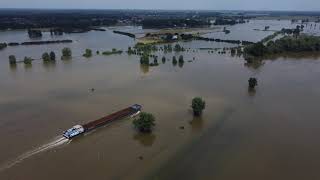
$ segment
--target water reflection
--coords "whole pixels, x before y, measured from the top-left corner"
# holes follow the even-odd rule
[[[301,52],[297,53],[291,53],[281,54],[283,55],[273,57],[271,60],[275,60],[279,58],[280,57],[289,58],[300,59],[298,60],[303,59],[309,58],[307,59],[312,59],[316,60],[319,59],[320,55],[320,53],[318,52]]]
[[[166,62],[166,58],[162,58],[162,64],[165,64]]]
[[[140,64],[140,70],[143,74],[147,74],[149,71],[149,66],[148,65]]]
[[[142,145],[148,147],[152,146],[156,138],[156,136],[152,133],[138,133],[134,135],[133,138],[133,139],[137,141]]]
[[[64,62],[68,62],[73,59],[72,58],[72,57],[61,57],[61,60]]]
[[[10,64],[10,71],[12,72],[16,72],[17,70],[17,64]]]
[[[50,61],[48,62],[44,61],[42,65],[43,65],[43,66],[47,71],[55,69],[56,65],[56,61]]]
[[[71,67],[72,63],[72,60],[71,62],[72,58],[64,58],[66,59],[61,59],[61,60],[65,66],[66,65],[67,67]]]
[[[236,56],[236,52],[235,54],[232,50],[230,53],[231,57],[235,57]],[[239,58],[238,54],[237,55]]]
[[[203,116],[198,117],[194,116],[192,120],[191,122],[190,120],[190,126],[191,124],[192,131],[197,132],[201,131],[202,130],[204,125],[204,121],[202,117]]]
[[[301,60],[306,59],[311,59],[318,60],[320,56],[320,53],[318,52],[303,52],[299,53],[284,53],[280,54],[268,55],[268,56],[263,58],[259,58],[248,60],[244,63],[244,66],[250,69],[257,70],[258,70],[263,66],[265,65],[265,61],[270,60],[270,61],[274,61],[280,58],[289,59]]]
[[[251,97],[255,96],[256,92],[256,90],[257,89],[248,87],[248,95]]]
[[[252,60],[251,61],[247,61],[245,64],[244,62],[244,66],[250,69],[252,69],[257,70],[261,68],[259,67],[262,67],[265,63],[261,60]]]
[[[181,62],[177,64],[179,65],[178,66],[181,68],[183,67],[184,63],[185,62]]]
[[[177,63],[178,62],[172,61],[173,66],[176,67]]]
[[[30,70],[32,68],[32,64],[24,64],[24,66],[26,70]]]

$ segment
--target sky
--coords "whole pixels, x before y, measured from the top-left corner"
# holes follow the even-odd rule
[[[189,10],[282,10],[305,11],[320,11],[320,0],[0,0],[0,8],[33,8],[56,9],[152,9]]]

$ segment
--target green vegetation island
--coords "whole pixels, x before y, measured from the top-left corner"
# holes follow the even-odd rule
[[[266,43],[260,42],[250,45],[246,46],[244,49],[244,56],[246,60],[250,60],[267,58],[267,57],[276,55],[280,55],[284,53],[291,53],[312,52],[319,52],[320,50],[320,37],[308,35],[290,36],[289,37],[288,35],[274,41],[269,41]]]

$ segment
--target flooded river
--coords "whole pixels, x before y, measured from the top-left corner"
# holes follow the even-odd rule
[[[318,168],[320,164],[320,144],[317,138],[320,134],[319,111],[317,105],[320,98],[320,86],[317,82],[320,75],[320,57],[316,55],[284,57],[266,61],[258,67],[247,67],[242,57],[233,57],[229,54],[222,55],[201,50],[184,52],[185,63],[181,66],[173,66],[171,60],[156,67],[141,66],[137,56],[127,54],[107,56],[96,55],[88,59],[80,56],[86,48],[103,51],[117,48],[125,50],[136,43],[133,39],[112,33],[113,28],[105,32],[92,32],[81,34],[73,34],[52,38],[71,39],[75,41],[69,44],[9,47],[0,52],[0,81],[1,85],[0,102],[0,179],[31,179],[36,180],[75,179],[225,179],[319,179]],[[156,126],[152,134],[142,135],[135,131],[130,118],[121,120],[70,141],[61,140],[61,132],[77,124],[83,124],[124,108],[135,103],[143,105],[144,111],[152,113],[156,116]],[[42,52],[54,50],[59,58],[61,49],[66,46],[72,48],[74,59],[67,61],[58,60],[53,64],[45,64],[40,60],[34,61],[31,67],[21,63],[14,67],[8,65],[8,55],[15,54],[19,60],[26,56],[40,59]],[[193,118],[190,107],[191,101],[194,96],[201,96],[206,100],[207,106],[201,118]],[[0,32],[0,42],[7,41],[21,42],[27,40],[25,31]],[[223,47],[219,43],[194,41],[182,44],[189,48]],[[249,77],[257,77],[258,85],[255,91],[248,91],[248,82]],[[136,32],[141,34],[142,29],[131,27],[114,27]],[[265,32],[264,36],[259,36],[253,39],[257,41],[270,34]],[[170,59],[177,53],[163,55]],[[43,39],[52,39],[47,33]],[[270,21],[275,24],[279,21]]]

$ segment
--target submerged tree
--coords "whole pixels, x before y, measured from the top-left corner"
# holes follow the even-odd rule
[[[193,110],[194,115],[196,116],[200,116],[202,113],[202,112],[205,108],[205,101],[201,99],[203,98],[200,97],[197,97],[193,98],[192,102],[192,106],[191,106]]]
[[[149,65],[149,56],[147,54],[143,54],[140,58],[140,64],[147,65]]]
[[[9,63],[12,65],[16,64],[16,57],[14,55],[10,55],[9,58]]]
[[[258,85],[257,80],[256,78],[252,78],[252,77],[248,80],[249,86],[250,89],[254,89],[256,85],[257,86]]]
[[[174,48],[175,53],[176,52],[185,51],[185,49],[181,46],[179,45],[181,44],[176,44]]]
[[[169,45],[164,45],[164,47],[163,48],[165,53],[170,52],[172,52],[173,49],[171,44],[167,44]]]
[[[127,54],[128,52],[128,55],[134,54],[134,49],[133,51],[132,47],[129,46],[128,49]]]
[[[54,52],[52,50],[50,53],[50,59],[51,61],[55,61],[56,60],[56,56]]]
[[[162,63],[164,64],[166,61],[166,57],[164,55],[162,58]]]
[[[84,54],[83,55],[83,56],[88,58],[91,57],[92,57],[92,50],[90,49],[86,49]]]
[[[298,37],[300,34],[301,30],[299,24],[298,26],[297,24],[296,29],[293,30],[293,33],[295,37]]]
[[[24,62],[23,60],[24,64],[30,65],[31,63],[32,65],[32,58],[28,57],[24,57]]]
[[[180,55],[179,58],[178,63],[179,63],[178,65],[181,69],[183,67],[184,63],[184,59],[182,55]]]
[[[172,64],[175,65],[177,64],[177,60],[175,56],[173,56],[172,60]]]
[[[46,52],[42,54],[42,57],[43,61],[47,62],[50,61],[50,57],[49,53]]]
[[[133,120],[133,124],[137,130],[138,129],[141,132],[145,133],[150,132],[151,132],[153,127],[155,126],[155,118],[152,114],[148,113],[142,112],[139,116],[138,118]]]
[[[231,51],[230,49],[231,56],[235,56],[236,53],[236,49],[235,48],[231,48]]]
[[[154,58],[154,65],[158,65],[158,57],[156,55]]]
[[[183,55],[180,55],[179,58],[179,63],[182,64],[184,63],[184,59]]]
[[[71,57],[72,56],[72,52],[70,48],[63,48],[62,51],[62,59],[67,59]]]
[[[8,46],[7,43],[0,43],[0,50],[1,50],[7,47]]]

